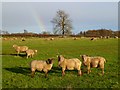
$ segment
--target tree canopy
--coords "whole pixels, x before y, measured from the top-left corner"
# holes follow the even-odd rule
[[[62,10],[58,10],[56,15],[51,22],[53,23],[53,33],[56,34],[60,34],[64,36],[64,35],[68,35],[72,34],[72,23],[70,22],[72,22],[69,17],[69,16],[66,12]]]

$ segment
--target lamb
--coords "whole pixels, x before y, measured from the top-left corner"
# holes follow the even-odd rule
[[[61,68],[62,66],[62,76],[66,75],[65,74],[65,71],[66,69],[71,70],[77,69],[78,71],[78,75],[81,76],[82,75],[81,70],[81,65],[82,63],[79,59],[75,58],[70,59],[66,59],[61,55],[59,55],[58,58],[58,64]]]
[[[45,77],[47,77],[47,74],[50,69],[51,71],[51,69],[53,65],[53,59],[51,58],[45,61],[43,60],[34,60],[30,63],[31,71],[31,77],[33,78],[36,70],[40,71],[44,71],[45,73]]]
[[[30,57],[32,58],[33,57],[36,52],[37,54],[37,50],[28,49],[26,52],[27,56],[27,58]]]
[[[86,67],[87,65],[87,73],[89,74],[91,72],[90,67],[97,68],[95,67],[100,67],[102,70],[102,75],[104,75],[104,65],[106,62],[105,58],[98,56],[94,57],[90,57],[86,55],[82,55],[83,63]],[[80,54],[80,56],[81,56],[81,55]]]
[[[15,49],[18,55],[20,52],[24,52],[28,50],[28,47],[26,46],[19,46],[14,44],[13,47]]]

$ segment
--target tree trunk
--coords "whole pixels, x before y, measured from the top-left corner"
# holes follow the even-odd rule
[[[62,25],[62,37],[64,37],[65,32],[64,28],[65,24],[64,25],[65,20],[63,16]]]

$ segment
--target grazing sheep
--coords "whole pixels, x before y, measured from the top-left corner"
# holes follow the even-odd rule
[[[77,40],[76,36],[75,38],[74,36],[73,40]]]
[[[103,39],[103,36],[98,37],[101,39]]]
[[[95,57],[90,57],[86,55],[82,55],[83,63],[86,67],[87,65],[87,71],[88,69],[87,73],[89,74],[91,72],[90,67],[96,67],[94,68],[99,67],[102,69],[102,75],[104,75],[104,63],[106,63],[106,62],[105,58],[97,56]]]
[[[108,39],[111,37],[109,36],[105,37]]]
[[[54,38],[50,38],[50,40],[54,40]]]
[[[118,39],[118,36],[115,36],[113,37]]]
[[[34,60],[30,63],[31,71],[31,77],[35,77],[34,76],[36,70],[40,71],[44,71],[45,73],[45,77],[47,77],[47,74],[50,69],[51,71],[51,69],[53,65],[53,59],[49,59],[45,61],[43,60]]]
[[[65,75],[65,71],[66,69],[71,70],[77,69],[78,71],[78,75],[81,76],[82,75],[81,70],[81,64],[82,64],[80,60],[76,58],[69,59],[65,59],[62,55],[59,55],[58,58],[58,63],[61,68],[62,66],[62,75],[63,77]]]
[[[22,38],[21,41],[25,41],[25,38]]]
[[[91,38],[91,41],[96,40],[98,39],[96,38]]]
[[[14,44],[13,47],[15,49],[18,55],[20,52],[24,52],[28,50],[28,47],[26,46],[19,46]]]
[[[27,59],[29,57],[33,57],[36,52],[37,54],[37,50],[28,49],[26,52],[27,56]]]

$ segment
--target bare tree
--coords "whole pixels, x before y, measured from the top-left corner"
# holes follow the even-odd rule
[[[64,36],[64,35],[68,35],[72,34],[72,26],[71,22],[73,22],[69,19],[69,15],[67,14],[62,10],[58,10],[56,15],[51,22],[53,23],[53,28],[54,32],[52,33],[56,34],[60,34]]]

